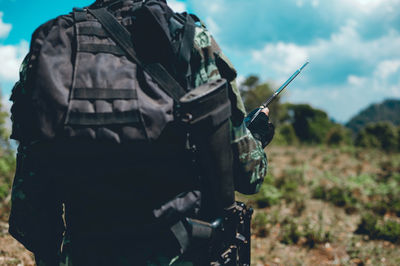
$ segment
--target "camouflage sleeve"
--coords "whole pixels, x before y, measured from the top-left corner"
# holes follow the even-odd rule
[[[222,52],[220,48],[205,26],[199,26],[195,28],[194,51],[191,61],[192,75],[192,86],[197,87],[205,83],[222,78],[224,78],[228,81],[229,91],[229,97],[232,104],[232,121],[235,126],[239,126],[242,122],[246,114],[243,102],[240,95],[235,79],[237,75],[236,71],[230,61]]]
[[[64,224],[62,218],[62,206],[61,202],[57,200],[57,194],[55,190],[50,177],[40,172],[35,165],[40,158],[32,153],[30,147],[21,144],[18,149],[17,158],[17,167],[12,189],[12,206],[9,221],[9,233],[29,250],[40,256],[47,257],[53,257],[57,255],[61,246],[62,236],[64,229]]]
[[[222,77],[229,81],[229,95],[232,106],[232,146],[234,154],[235,182],[235,187],[238,192],[245,194],[254,194],[258,192],[266,174],[267,168],[267,157],[259,141],[254,138],[243,122],[246,112],[240,93],[235,80],[237,73],[229,59],[224,55],[216,42],[204,25],[196,27],[195,35],[194,52],[194,63],[192,64],[193,86],[196,87],[207,82],[218,79]]]
[[[232,144],[234,160],[235,174],[235,188],[238,192],[249,195],[257,193],[260,189],[267,171],[267,157],[259,141],[255,139],[243,122],[239,127],[232,126]]]

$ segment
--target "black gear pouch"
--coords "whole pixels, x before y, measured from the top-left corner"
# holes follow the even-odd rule
[[[201,185],[202,198],[201,202],[200,215],[202,219],[210,221],[223,215],[225,209],[231,207],[234,203],[233,158],[231,146],[230,118],[231,116],[231,104],[228,95],[228,87],[226,79],[219,79],[217,80],[200,86],[189,92],[180,99],[180,111],[181,119],[187,128],[190,146],[196,152],[196,164],[199,168]]]

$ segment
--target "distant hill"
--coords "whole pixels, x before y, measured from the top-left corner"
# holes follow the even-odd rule
[[[347,127],[351,129],[355,132],[357,132],[367,124],[372,122],[389,121],[396,125],[400,125],[400,100],[389,99],[379,104],[374,104],[362,111],[351,119],[346,125]]]

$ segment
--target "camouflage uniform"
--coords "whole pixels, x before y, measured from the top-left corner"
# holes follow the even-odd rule
[[[56,265],[60,255],[62,257],[60,265],[73,265],[69,252],[69,248],[72,244],[68,231],[63,235],[65,229],[62,217],[62,199],[54,193],[53,187],[57,186],[55,179],[39,174],[30,166],[34,160],[32,153],[38,143],[30,141],[20,143],[17,156],[17,169],[14,180],[12,198],[12,209],[10,219],[10,233],[27,248],[35,253],[38,265]],[[267,164],[266,156],[260,142],[254,138],[243,122],[245,114],[245,108],[235,81],[236,73],[229,60],[225,57],[209,32],[203,24],[195,29],[195,48],[193,52],[192,82],[191,86],[195,87],[207,82],[224,77],[230,81],[230,98],[232,105],[233,115],[231,120],[232,130],[232,143],[234,152],[235,182],[237,191],[247,194],[253,194],[258,192],[266,174]],[[164,253],[152,250],[153,244],[149,244],[148,248],[134,245],[125,250],[118,250],[111,265],[135,265],[139,264],[154,265],[192,265],[186,261],[167,251]],[[64,22],[62,16],[41,27],[35,34],[38,39],[37,44],[32,44],[30,52],[22,64],[20,74],[20,80],[15,86],[13,91],[12,100],[16,102],[24,102],[24,99],[29,99],[29,87],[26,82],[27,76],[34,66],[37,55],[40,50],[40,42],[44,40],[49,32]],[[30,116],[13,106],[14,131],[21,130],[22,125],[16,122],[15,116]],[[94,258],[103,252],[96,249],[88,250],[88,257]],[[137,254],[141,255],[146,261],[137,262]],[[44,227],[49,234],[45,235],[38,235]],[[64,251],[60,254],[61,241]],[[28,100],[23,104],[30,104]],[[42,257],[46,257],[45,261]]]

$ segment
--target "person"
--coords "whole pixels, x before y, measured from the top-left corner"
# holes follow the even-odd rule
[[[176,135],[170,133],[168,125],[153,145],[118,145],[69,139],[64,135],[58,138],[40,138],[38,131],[50,130],[35,127],[38,120],[33,118],[31,109],[35,101],[35,91],[42,81],[56,83],[60,77],[59,69],[65,68],[61,63],[45,59],[42,54],[61,53],[54,44],[63,42],[63,48],[72,46],[74,19],[72,14],[56,18],[39,27],[33,36],[30,50],[21,67],[20,79],[15,86],[11,97],[13,129],[12,138],[18,139],[17,166],[12,191],[12,207],[9,222],[9,233],[34,254],[37,265],[151,265],[189,265],[195,261],[186,255],[180,256],[178,242],[162,219],[153,219],[158,207],[178,194],[186,197],[199,195],[193,185],[198,178],[193,173],[192,159],[178,155],[171,143],[182,142]],[[196,25],[190,62],[191,72],[187,87],[195,88],[214,80],[227,79],[232,112],[229,122],[232,146],[235,189],[241,193],[254,194],[259,191],[267,170],[267,160],[264,148],[273,138],[274,128],[268,121],[269,111],[266,107],[248,129],[244,123],[246,112],[235,79],[237,73],[203,23],[199,21]],[[132,14],[143,2],[132,0],[98,0],[88,8],[106,7],[130,31],[135,21]],[[164,0],[147,0],[153,4],[163,6]],[[82,75],[91,76],[90,69],[85,69]],[[160,152],[159,145],[167,147]],[[46,75],[40,76],[41,70]]]

